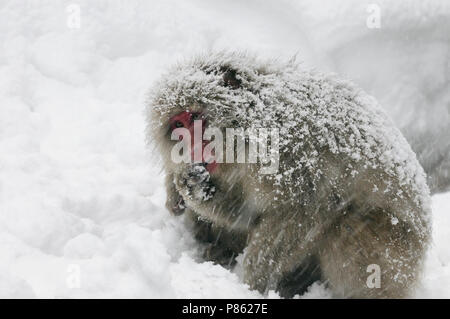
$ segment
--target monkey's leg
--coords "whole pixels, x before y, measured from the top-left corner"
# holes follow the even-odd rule
[[[311,256],[304,258],[300,264],[291,272],[284,275],[279,282],[276,290],[281,297],[287,298],[291,298],[297,295],[301,295],[306,292],[308,287],[315,282],[322,280],[321,270],[319,260],[316,255],[311,255]]]
[[[336,297],[351,298],[400,298],[408,296],[417,279],[420,261],[424,251],[420,240],[411,225],[403,221],[393,224],[390,216],[387,212],[380,209],[373,209],[368,213],[362,214],[357,211],[350,211],[339,220],[332,224],[326,233],[325,238],[319,249],[319,256],[323,276]]]
[[[307,222],[306,219],[299,223],[299,211],[285,206],[280,212],[273,211],[261,218],[258,224],[252,233],[246,248],[243,262],[244,272],[244,280],[250,287],[264,294],[271,290],[276,290],[283,298],[291,298],[298,294],[303,294],[311,284],[322,279],[320,264],[316,249],[317,240],[307,240],[308,234],[320,234],[320,229]]]
[[[185,213],[188,221],[189,226],[196,240],[205,246],[203,254],[203,258],[208,261],[212,261],[223,266],[228,267],[234,266],[236,262],[235,258],[242,252],[245,247],[247,238],[245,233],[240,232],[236,230],[231,231],[223,227],[219,227],[208,221],[202,220],[195,212],[188,208]]]

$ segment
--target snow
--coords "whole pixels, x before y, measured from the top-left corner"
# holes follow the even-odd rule
[[[239,274],[200,260],[199,249],[179,218],[171,217],[164,207],[165,194],[159,165],[145,143],[144,100],[148,88],[170,64],[201,49],[247,49],[269,56],[288,58],[296,54],[308,66],[341,73],[375,96],[401,128],[416,122],[421,129],[448,125],[448,62],[450,42],[447,35],[450,7],[447,1],[398,1],[393,5],[381,0],[383,26],[378,31],[365,28],[366,6],[354,0],[348,0],[341,6],[329,0],[318,5],[316,1],[223,2],[219,1],[72,1],[26,1],[2,0],[0,7],[0,297],[94,297],[259,298],[260,294],[248,290],[239,278]],[[427,260],[422,287],[416,292],[419,297],[450,297],[450,279],[449,218],[450,197],[450,193],[433,196],[433,244]],[[67,4],[79,4],[81,28],[68,28]],[[326,289],[316,283],[303,297],[331,297]],[[384,45],[387,36],[389,45]]]

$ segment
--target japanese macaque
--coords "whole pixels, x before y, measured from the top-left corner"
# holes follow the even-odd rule
[[[295,61],[262,60],[248,54],[222,52],[199,56],[174,66],[151,90],[148,101],[148,138],[161,155],[166,178],[167,196],[167,209],[175,215],[184,215],[197,239],[205,245],[205,258],[226,266],[233,266],[236,256],[242,254],[243,281],[263,294],[275,289],[282,297],[291,297],[304,292],[314,281],[322,281],[337,298],[398,298],[411,296],[418,281],[430,236],[430,213],[429,192],[423,171],[410,147],[399,131],[382,111],[375,100],[348,82],[333,76],[305,70]],[[193,135],[195,123],[201,124],[201,135],[209,128],[242,128],[246,132],[251,129],[265,128],[277,130],[279,137],[277,159],[279,163],[275,172],[262,173],[261,169],[267,166],[267,161],[220,161],[213,157],[226,152],[218,147],[206,157],[204,151],[212,141],[205,137],[184,142],[173,134],[179,127]],[[191,161],[174,161],[174,148],[178,145],[192,146],[185,154]],[[233,140],[225,140],[223,144],[238,152],[239,145]],[[194,152],[200,152],[200,159],[192,160]],[[245,147],[250,147],[250,139],[244,136]]]

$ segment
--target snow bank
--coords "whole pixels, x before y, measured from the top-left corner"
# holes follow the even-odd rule
[[[445,1],[429,1],[424,19],[404,8],[422,1],[406,1],[386,8],[392,15],[420,19],[411,32],[439,50],[412,50],[413,40],[400,55],[394,54],[398,48],[406,48],[394,35],[392,49],[384,51],[383,59],[368,63],[369,51],[376,52],[381,40],[373,42],[373,31],[365,27],[367,12],[353,0],[334,16],[331,1],[322,9],[306,0],[298,4],[288,1],[259,2],[217,1],[103,1],[18,1],[10,0],[0,2],[0,297],[261,297],[241,283],[237,275],[222,268],[198,261],[198,249],[179,219],[170,217],[163,207],[164,192],[158,166],[144,146],[145,123],[143,113],[145,92],[166,66],[181,57],[202,49],[251,49],[266,55],[289,57],[298,52],[300,59],[323,70],[343,71],[370,93],[397,110],[402,100],[437,106],[430,113],[445,121],[447,114],[439,111],[448,99],[449,90],[442,90],[448,82],[444,64],[449,42],[440,29],[432,27],[449,12]],[[450,195],[435,196],[435,243],[428,262],[422,296],[450,297],[449,251],[447,247]],[[78,4],[81,11],[81,28],[71,28],[67,25],[69,3]],[[328,297],[327,291],[317,284],[304,297]],[[410,19],[399,19],[391,29],[411,26]],[[345,19],[347,12],[355,19]]]
[[[418,287],[417,298],[450,298],[450,250],[448,246],[450,239],[450,193],[446,193],[433,196],[433,243],[426,262],[424,276],[422,280],[422,287]]]

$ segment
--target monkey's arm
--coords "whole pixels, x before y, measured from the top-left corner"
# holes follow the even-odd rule
[[[179,178],[174,180],[174,174],[166,174],[166,185],[167,195],[166,206],[169,211],[176,215],[184,214],[196,240],[202,244],[205,244],[205,249],[203,253],[203,259],[214,262],[226,266],[232,266],[235,262],[235,257],[244,249],[246,242],[246,234],[239,231],[230,231],[225,228],[216,226],[211,222],[202,219],[200,214],[195,211],[194,205],[186,205],[183,198],[177,189],[175,184],[175,180],[180,183]],[[201,180],[192,170],[190,174],[185,174],[183,180],[185,191],[185,196],[187,196],[188,187],[187,185],[189,179],[189,191],[192,193],[212,194],[212,184]],[[205,198],[200,198],[200,203]]]
[[[254,200],[245,197],[243,186],[238,182],[230,181],[219,178],[215,176],[211,177],[206,169],[203,165],[193,165],[179,174],[174,174],[174,181],[176,190],[181,194],[187,206],[192,209],[200,216],[217,226],[226,228],[231,230],[247,231],[250,224],[254,222],[258,215],[257,206]]]

